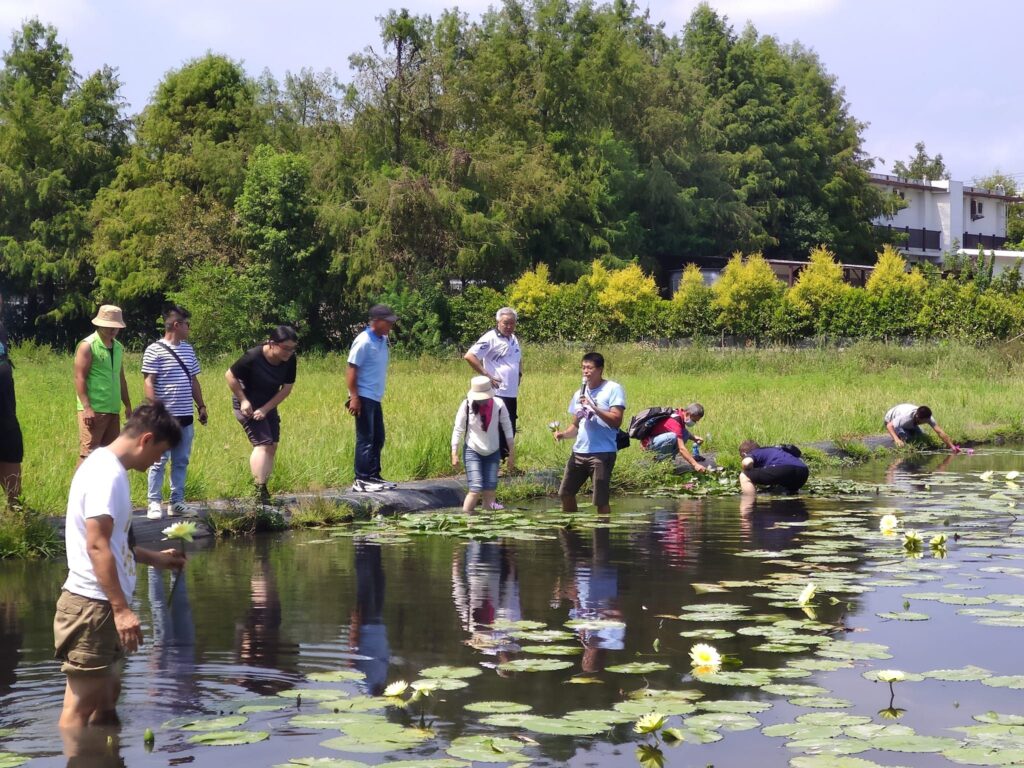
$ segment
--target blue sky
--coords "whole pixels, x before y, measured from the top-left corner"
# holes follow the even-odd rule
[[[1024,2],[1009,0],[721,0],[710,4],[726,16],[739,32],[749,18],[761,34],[772,34],[783,42],[798,41],[815,51],[844,88],[854,116],[870,125],[865,134],[867,153],[882,160],[875,170],[888,170],[894,160],[908,158],[916,141],[924,140],[930,153],[941,152],[954,178],[969,181],[998,169],[1024,183],[1024,68],[1018,60],[1017,38],[1024,27]],[[434,15],[453,5],[475,18],[491,3],[486,0],[409,0],[403,3],[291,0],[0,0],[0,24],[6,49],[11,30],[33,14],[58,27],[62,41],[70,46],[79,72],[90,72],[105,63],[119,68],[124,95],[134,110],[141,108],[165,72],[210,49],[241,61],[253,76],[268,68],[278,77],[304,67],[335,70],[343,80],[349,79],[348,55],[378,42],[376,17],[390,7],[407,7],[412,13]],[[638,3],[671,32],[680,31],[698,0],[642,0]]]

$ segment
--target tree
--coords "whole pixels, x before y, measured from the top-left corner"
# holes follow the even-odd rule
[[[117,164],[126,152],[128,123],[123,114],[119,94],[120,84],[112,69],[105,67],[83,79],[73,71],[71,52],[57,41],[57,30],[34,18],[12,34],[11,48],[4,53],[0,82],[0,220],[0,274],[10,282],[9,292],[25,299],[25,316],[37,338],[51,341],[66,340],[67,322],[84,319],[92,313],[92,272],[86,256],[92,226],[87,214],[94,197],[113,177]]]
[[[929,156],[926,150],[925,143],[922,141],[915,144],[915,154],[905,164],[901,161],[896,161],[893,166],[893,174],[901,178],[911,179],[938,180],[950,179],[950,175],[945,165],[941,154],[937,154],[933,157]]]
[[[1007,223],[1006,242],[1003,247],[1015,250],[1024,250],[1024,203],[1018,202],[1007,203]],[[1002,173],[998,170],[981,179],[974,179],[973,185],[994,191],[997,187],[1002,187],[1006,195],[1018,196],[1021,190],[1016,178]]]

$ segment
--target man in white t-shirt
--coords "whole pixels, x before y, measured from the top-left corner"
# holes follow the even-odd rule
[[[184,554],[175,549],[156,551],[135,547],[131,530],[132,508],[127,469],[145,471],[160,455],[179,444],[182,428],[162,403],[146,403],[135,410],[116,439],[107,446],[94,450],[77,469],[69,493],[65,536],[69,572],[56,607],[54,621],[55,657],[63,661],[61,669],[67,677],[63,708],[58,724],[63,728],[76,728],[92,724],[117,723],[116,702],[119,695],[123,656],[138,649],[142,639],[140,623],[130,604],[135,587],[135,567],[137,562],[159,568],[180,570],[185,564]]]
[[[503,307],[496,312],[496,327],[484,334],[465,354],[464,358],[473,370],[480,375],[489,377],[497,397],[501,399],[505,406],[515,435],[517,424],[517,405],[518,391],[522,377],[522,356],[519,341],[514,332],[517,324],[517,313],[512,307]],[[506,460],[509,454],[509,446],[503,432],[499,432],[499,443],[502,461]]]
[[[897,447],[903,447],[906,442],[923,438],[921,425],[928,424],[951,451],[956,453],[961,450],[942,429],[933,417],[931,409],[927,405],[920,406],[908,403],[904,403],[892,407],[884,416],[884,426]]]

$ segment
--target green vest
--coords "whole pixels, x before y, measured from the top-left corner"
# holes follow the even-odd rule
[[[92,355],[92,363],[86,378],[86,391],[93,410],[98,413],[119,413],[121,398],[120,380],[123,356],[123,345],[115,339],[112,350],[108,350],[98,333],[94,333],[82,340],[90,344]],[[77,409],[81,412],[84,408],[78,397]]]

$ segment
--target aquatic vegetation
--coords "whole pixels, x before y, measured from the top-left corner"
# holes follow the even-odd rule
[[[692,667],[696,670],[699,670],[698,674],[706,675],[716,673],[721,666],[722,662],[722,658],[718,651],[711,645],[702,643],[692,645],[689,653]]]
[[[896,515],[889,513],[882,516],[879,523],[879,528],[882,533],[888,535],[893,535],[898,529],[900,524]]]
[[[185,542],[192,542],[193,538],[197,531],[197,524],[194,522],[183,521],[174,524],[163,529],[162,532],[165,538],[171,540],[177,540]]]

